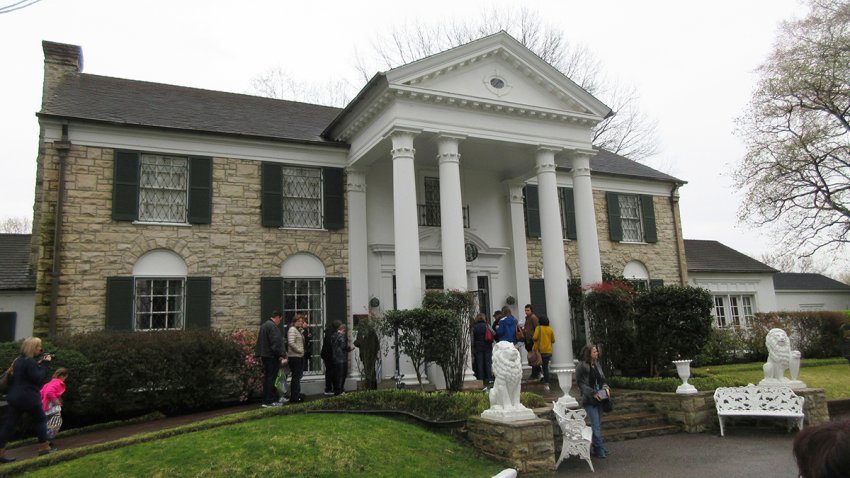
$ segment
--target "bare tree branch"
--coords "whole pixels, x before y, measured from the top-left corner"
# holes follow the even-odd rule
[[[5,217],[0,220],[0,233],[29,234],[31,230],[32,223],[30,217],[21,216],[17,217]]]

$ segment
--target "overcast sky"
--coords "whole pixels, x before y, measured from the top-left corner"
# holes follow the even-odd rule
[[[312,2],[183,0],[130,2],[91,0],[42,0],[31,7],[0,15],[0,42],[3,62],[0,77],[0,216],[31,216],[39,128],[34,114],[40,108],[43,73],[42,39],[82,46],[86,73],[244,93],[250,90],[250,79],[274,66],[283,66],[295,79],[320,82],[330,78],[346,78],[358,83],[354,55],[368,56],[381,32],[416,21],[427,23],[479,17],[481,9],[518,4],[501,0],[429,0],[425,2],[325,0]],[[767,57],[780,21],[802,15],[806,8],[796,0],[636,1],[523,1],[545,20],[563,29],[569,41],[585,44],[599,57],[607,74],[638,88],[642,110],[657,121],[661,153],[646,163],[689,182],[681,190],[681,214],[685,239],[714,239],[755,257],[773,248],[768,236],[736,224],[739,195],[731,188],[730,169],[744,155],[741,141],[733,135],[734,119],[743,112],[756,80],[754,69]],[[0,7],[14,2],[0,0]]]

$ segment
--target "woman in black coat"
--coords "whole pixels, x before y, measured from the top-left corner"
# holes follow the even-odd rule
[[[38,451],[40,456],[57,450],[50,447],[47,437],[47,419],[42,407],[40,395],[40,390],[44,382],[52,356],[42,354],[42,342],[40,338],[31,337],[24,340],[21,349],[21,353],[12,364],[12,374],[9,380],[9,392],[7,396],[8,409],[3,426],[0,430],[0,463],[7,463],[16,459],[5,457],[5,445],[11,437],[22,414],[29,414],[34,422],[39,444]]]
[[[486,315],[479,313],[476,318],[472,328],[472,351],[477,371],[477,376],[483,383],[485,392],[489,383],[493,381],[492,366],[492,342],[486,341],[487,330],[492,331],[486,321]]]
[[[591,423],[592,433],[592,455],[604,459],[609,453],[602,440],[601,434],[602,406],[602,395],[610,395],[610,390],[604,374],[598,361],[599,353],[596,345],[585,345],[580,354],[581,361],[578,365],[576,371],[576,380],[581,392],[583,406]]]

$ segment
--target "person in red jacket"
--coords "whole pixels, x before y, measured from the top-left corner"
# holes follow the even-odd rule
[[[63,403],[61,398],[66,389],[65,382],[69,374],[67,368],[61,367],[53,373],[53,378],[42,387],[40,392],[42,407],[48,418],[47,427],[48,444],[52,449],[53,445],[52,440],[57,435],[62,423],[61,414],[61,407]]]

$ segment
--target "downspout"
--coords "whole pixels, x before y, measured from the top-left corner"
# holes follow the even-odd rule
[[[68,134],[69,126],[67,121],[63,121],[61,141],[54,141],[54,147],[57,151],[59,158],[59,171],[57,201],[55,211],[51,286],[48,331],[48,338],[52,339],[56,338],[58,300],[61,271],[60,251],[63,237],[63,218],[67,157],[71,147]]]
[[[679,186],[678,184],[674,184],[669,197],[673,222],[673,229],[676,246],[676,253],[680,279],[682,285],[687,285],[688,280],[686,264],[683,259],[684,255],[684,246],[683,239],[680,234],[681,226],[679,222],[678,205],[679,199],[678,190]]]

